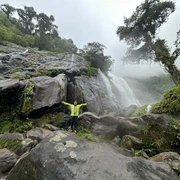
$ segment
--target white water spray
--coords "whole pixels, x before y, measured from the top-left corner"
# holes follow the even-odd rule
[[[124,79],[117,77],[114,75],[110,73],[108,73],[108,77],[106,77],[100,70],[99,72],[100,76],[102,80],[105,85],[104,89],[105,88],[106,88],[108,93],[108,96],[110,96],[111,100],[118,104],[122,107],[127,107],[131,105],[135,105],[140,106],[140,102],[138,101],[130,87],[129,87],[127,83]]]

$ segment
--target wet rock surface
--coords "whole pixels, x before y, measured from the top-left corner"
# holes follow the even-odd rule
[[[30,153],[30,154],[20,161],[7,176],[6,180],[17,180],[21,179],[32,180],[44,180],[49,179],[53,180],[62,179],[70,180],[71,179],[83,180],[98,179],[96,180],[102,179],[106,180],[113,179],[136,180],[145,179],[149,180],[153,179],[160,180],[168,180],[173,178],[173,180],[178,180],[179,178],[170,168],[169,166],[163,163],[158,163],[150,162],[146,160],[139,158],[132,158],[121,155],[117,149],[107,144],[101,143],[97,143],[84,140],[74,135],[74,134],[61,131],[56,131],[41,141]]]

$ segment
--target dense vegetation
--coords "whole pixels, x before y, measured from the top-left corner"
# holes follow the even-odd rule
[[[41,50],[55,51],[60,53],[65,52],[72,53],[76,53],[78,49],[71,39],[65,39],[60,37],[58,33],[58,28],[54,23],[55,20],[53,16],[48,16],[44,13],[39,13],[39,14],[35,11],[33,7],[29,7],[25,6],[24,7],[23,9],[17,8],[17,9],[7,4],[2,4],[1,6],[0,17],[0,44],[5,44],[2,42],[6,41],[10,42],[26,47],[38,47],[40,51]],[[15,12],[18,16],[19,17],[17,19],[12,16]]]
[[[175,42],[174,50],[171,54],[171,51],[167,44],[165,39],[160,39],[157,32],[159,27],[166,22],[170,14],[175,11],[175,3],[171,1],[150,0],[146,0],[140,4],[129,18],[124,17],[124,26],[119,26],[117,30],[117,34],[120,40],[124,40],[127,44],[129,46],[126,55],[123,59],[126,62],[135,63],[139,63],[144,60],[149,61],[154,61],[160,63],[164,68],[171,76],[174,82],[177,86],[180,85],[180,72],[175,63],[180,53],[180,30],[177,34],[177,38]]]
[[[165,93],[163,99],[158,103],[153,106],[152,113],[160,114],[163,113],[169,114],[175,116],[180,116],[180,86],[179,86],[177,87],[176,87],[172,89],[171,89]]]
[[[105,56],[104,53],[104,49],[107,48],[103,45],[97,42],[91,42],[93,43],[89,43],[83,47],[84,48],[79,50],[81,55],[89,61],[91,67],[96,68],[102,69],[100,70],[104,72],[110,71],[110,69],[112,65],[114,60],[110,57],[112,56]]]

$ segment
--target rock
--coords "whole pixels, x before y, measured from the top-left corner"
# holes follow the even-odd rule
[[[167,180],[171,179],[175,180],[179,180],[179,178],[175,172],[165,163],[158,163],[149,161],[139,158],[134,157],[132,158],[124,156],[120,153],[118,149],[107,144],[103,143],[99,143],[88,141],[78,137],[71,133],[60,131],[55,131],[41,141],[25,158],[21,159],[11,171],[6,178],[6,180],[17,180],[21,179],[32,180],[50,180],[64,179],[69,180],[73,179],[82,180],[88,180],[93,179],[102,180],[100,179],[106,180],[115,179],[138,180],[143,179],[150,180],[154,179],[159,180]]]
[[[27,138],[23,140],[18,148],[16,152],[17,155],[20,156],[25,153],[28,152],[39,143],[38,142],[37,140],[33,140],[29,138]]]
[[[84,112],[86,113],[82,113],[79,117],[80,123],[85,127],[89,129],[96,135],[104,136],[106,138],[110,140],[111,140],[117,136],[118,136],[121,138],[125,135],[138,131],[139,127],[145,122],[140,118],[132,117],[133,118],[114,117],[110,115],[97,116],[92,113],[88,112]]]
[[[15,88],[19,86],[20,85],[20,81],[16,79],[9,79],[7,80],[0,80],[0,89],[2,90]]]
[[[33,129],[32,129],[26,133],[27,138],[29,138],[33,140],[37,140],[39,142],[40,141],[52,132],[53,131],[51,131],[47,129],[37,127]]]
[[[117,102],[113,93],[112,88],[108,79],[101,71],[99,71],[96,77],[92,77],[90,78],[86,76],[75,77],[75,82],[78,87],[79,88],[82,95],[86,102],[88,102],[88,109],[95,114],[99,115],[106,114],[112,112],[116,112],[117,114],[121,112],[121,107],[119,104],[119,102]]]
[[[150,158],[149,159],[149,160],[157,162],[164,162],[166,163],[174,170],[179,174],[180,172],[180,155],[178,153],[172,152],[165,152],[158,154]]]
[[[146,123],[154,123],[162,125],[166,125],[164,126],[168,125],[169,121],[171,118],[169,115],[165,114],[148,114],[141,117]]]
[[[111,143],[114,145],[120,146],[121,144],[121,138],[118,136],[117,136],[113,139],[112,139]]]
[[[41,127],[48,129],[52,131],[61,130],[59,128],[50,124],[45,124]]]
[[[7,172],[13,167],[17,160],[17,158],[16,154],[5,148],[4,149],[0,149],[0,171],[3,173]]]
[[[125,135],[124,137],[123,135],[122,142],[122,146],[130,150],[133,148],[133,149],[137,149],[142,148],[143,144],[141,139],[140,141],[140,139],[130,135]]]
[[[4,140],[5,139],[12,140],[16,140],[17,139],[22,141],[23,140],[24,140],[23,134],[19,133],[5,133],[0,135],[0,139]]]
[[[137,106],[136,105],[132,105],[128,107],[124,107],[122,110],[122,113],[119,115],[125,117],[129,117],[134,113],[137,108]]]
[[[47,76],[42,76],[30,79],[35,83],[35,92],[33,96],[32,103],[32,109],[35,110],[45,107],[49,107],[61,102],[66,96],[66,89],[65,82],[66,80],[64,75],[61,75],[61,81],[59,76],[58,80]],[[63,85],[60,84],[60,82],[63,82]]]
[[[92,130],[93,134],[100,136],[104,136],[103,137],[110,140],[114,138],[117,134],[117,129],[119,121],[115,118],[114,117],[109,115],[103,116],[99,116],[99,117],[91,113],[87,112],[84,113],[79,116],[79,120],[80,119],[82,125],[87,128],[91,130]]]
[[[118,117],[117,119],[119,120],[119,125],[118,123],[117,131],[116,131],[118,136],[121,138],[125,135],[131,134],[135,134],[139,131],[139,127],[145,124],[143,120],[139,117],[140,118],[135,117],[127,118]]]

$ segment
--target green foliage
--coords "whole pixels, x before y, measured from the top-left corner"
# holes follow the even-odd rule
[[[96,76],[98,72],[97,68],[92,67],[88,65],[86,66],[88,71],[87,72],[83,72],[82,74],[90,77],[92,76]]]
[[[180,121],[177,120],[173,120],[169,122],[169,125],[172,127],[173,131],[174,138],[172,142],[171,141],[171,146],[178,148],[180,147]]]
[[[132,115],[133,116],[141,116],[146,114],[146,111],[147,105],[145,105],[141,107],[138,107]]]
[[[80,54],[88,61],[89,61],[91,67],[98,69],[98,68],[102,70],[101,71],[105,72],[109,71],[113,63],[113,59],[109,56],[105,56],[104,53],[105,46],[97,42],[91,42],[93,43],[88,43],[88,45],[84,46],[84,47],[81,51],[80,49]]]
[[[24,88],[23,97],[21,111],[24,115],[28,114],[32,107],[31,108],[32,102],[32,98],[34,93],[35,85],[33,82],[29,81],[29,82],[25,89]]]
[[[180,113],[180,86],[176,87],[172,89],[167,91],[164,95],[163,100],[158,103],[154,105],[153,106],[151,111],[152,113],[156,113],[159,114],[164,113],[175,116],[179,116],[180,115],[179,111]]]
[[[79,126],[77,135],[80,137],[87,139],[91,141],[94,141],[94,139],[90,130],[87,129],[82,126]]]
[[[175,151],[179,153],[180,145],[180,122],[177,120],[170,119],[169,122],[169,126],[160,124],[160,123],[155,121],[155,120],[150,121],[145,125],[140,127],[139,129],[140,133],[138,136],[142,141],[143,142],[143,146],[141,150],[142,150],[148,154],[148,156],[153,156],[159,153],[164,152],[171,151]],[[135,150],[138,151],[139,149]]]
[[[4,41],[11,42],[26,47],[37,47],[41,50],[46,50],[53,51],[61,53],[67,52],[70,53],[77,53],[78,48],[76,46],[73,42],[72,39],[64,39],[60,37],[59,36],[58,32],[57,27],[54,23],[55,19],[52,15],[48,16],[44,13],[39,13],[39,14],[35,11],[33,7],[24,6],[21,10],[21,8],[12,8],[14,7],[7,5],[9,4],[4,4],[0,6],[2,10],[0,16],[0,44],[3,44]],[[18,18],[18,19],[10,16],[15,12],[17,12]]]
[[[16,151],[21,143],[21,140],[17,139],[13,140],[7,139],[0,139],[0,148],[3,149],[1,148],[6,148],[14,152]]]
[[[17,74],[10,77],[13,79],[25,79],[25,77],[26,76]]]
[[[140,157],[141,157],[141,151],[143,150],[136,150],[133,148],[131,148],[131,150],[135,156]]]

